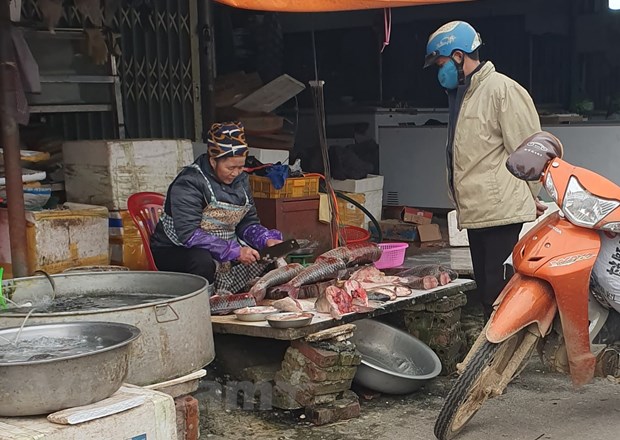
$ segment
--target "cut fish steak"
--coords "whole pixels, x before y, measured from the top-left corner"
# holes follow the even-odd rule
[[[303,308],[299,302],[295,299],[289,297],[285,297],[285,298],[275,301],[272,304],[273,307],[281,311],[286,312],[303,312]]]
[[[317,300],[315,303],[316,310],[321,313],[328,313],[335,319],[340,320],[344,314],[351,313],[355,311],[353,308],[353,299],[345,290],[336,286],[329,286],[326,290]]]

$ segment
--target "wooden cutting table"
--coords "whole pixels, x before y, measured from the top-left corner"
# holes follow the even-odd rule
[[[322,314],[313,309],[315,299],[299,300],[305,311],[313,312],[315,316],[310,324],[302,328],[280,329],[271,327],[266,321],[254,322],[238,321],[234,315],[212,316],[211,319],[214,333],[240,335],[289,341],[303,338],[319,331],[362,319],[369,318],[394,312],[405,309],[418,302],[426,302],[436,300],[446,296],[450,296],[475,289],[475,282],[468,279],[458,279],[447,285],[428,290],[414,290],[410,296],[397,298],[393,301],[382,302],[370,301],[370,306],[376,308],[372,311],[361,313],[352,313],[344,315],[341,320],[336,320],[328,314]]]

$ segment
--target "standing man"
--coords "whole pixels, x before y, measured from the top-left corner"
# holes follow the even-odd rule
[[[505,166],[507,157],[529,136],[541,130],[538,113],[528,92],[513,80],[497,72],[491,61],[480,62],[479,49],[482,43],[480,36],[471,25],[462,21],[453,21],[442,26],[429,37],[424,68],[434,65],[438,68],[438,81],[446,89],[449,101],[449,116],[447,150],[448,183],[451,197],[456,206],[459,228],[467,229],[475,276],[487,320],[493,310],[493,304],[508,280],[503,265],[517,243],[523,223],[535,220],[547,207],[536,199],[540,189],[539,184],[529,184],[512,176]]]

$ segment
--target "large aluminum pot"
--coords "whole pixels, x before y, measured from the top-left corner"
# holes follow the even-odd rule
[[[89,272],[52,275],[51,279],[55,285],[55,295],[68,297],[82,295],[89,292],[112,294],[145,293],[170,296],[169,298],[147,303],[104,309],[46,313],[33,312],[28,320],[29,325],[41,323],[54,323],[70,321],[102,321],[126,323],[138,327],[143,334],[132,346],[126,382],[141,386],[157,383],[183,376],[202,368],[212,362],[215,356],[209,305],[208,283],[204,278],[188,274],[161,272],[142,272],[121,271],[117,272]],[[43,298],[50,298],[52,294],[50,280],[43,276],[7,280],[3,284],[4,291],[14,301],[19,304],[29,301],[36,305]],[[27,314],[0,312],[0,328],[19,326]]]
[[[0,416],[11,417],[47,414],[63,409],[90,404],[107,398],[119,389],[126,377],[129,359],[130,345],[140,334],[139,328],[126,324],[99,322],[79,322],[26,326],[21,331],[17,327],[0,330],[0,348],[15,358],[9,360],[0,355]],[[78,341],[79,347],[72,352],[61,353],[58,348],[68,349],[66,344]],[[42,338],[58,342],[55,350],[45,343]],[[29,348],[27,354],[19,349],[20,344]],[[16,348],[9,344],[17,338]]]

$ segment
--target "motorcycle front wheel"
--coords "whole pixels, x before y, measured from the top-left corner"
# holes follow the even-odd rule
[[[484,333],[479,336],[484,339],[477,350],[471,357],[462,374],[457,380],[448,394],[439,414],[434,428],[435,436],[440,440],[450,440],[460,432],[482,406],[487,399],[501,395],[508,384],[521,370],[540,337],[532,333],[528,329],[524,329],[499,344],[488,342]]]

